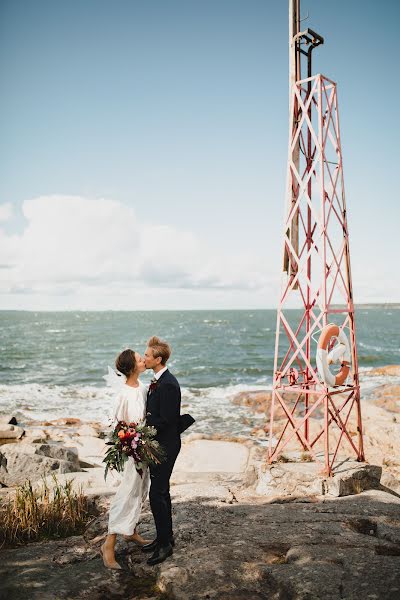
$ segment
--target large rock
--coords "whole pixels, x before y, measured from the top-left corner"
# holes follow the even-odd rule
[[[325,478],[323,484],[323,492],[332,496],[339,497],[354,495],[370,489],[379,489],[382,472],[382,467],[363,463],[350,463],[352,464],[342,466],[337,469],[334,476],[329,478]]]
[[[306,463],[275,463],[270,465],[262,464],[258,466],[258,482],[256,488],[256,493],[267,496],[279,496],[322,495],[322,478],[316,477],[316,468],[314,464]]]
[[[1,486],[2,475],[7,473],[7,460],[3,453],[1,451],[0,454],[0,488]]]
[[[87,465],[98,466],[104,466],[103,459],[104,459],[107,448],[105,440],[93,436],[85,435],[74,437],[73,442],[76,447],[79,454],[79,458]]]
[[[255,412],[260,412],[265,413],[269,410],[272,396],[272,393],[269,391],[252,390],[248,391],[240,392],[232,398],[232,403],[237,405],[244,406],[250,409]]]
[[[242,474],[246,471],[249,459],[249,448],[243,444],[231,442],[208,440],[195,440],[191,442],[183,444],[181,451],[177,459],[172,476],[172,483],[181,483],[194,482],[203,480],[218,479],[222,477],[226,477],[234,479],[237,477],[242,478]]]
[[[77,452],[72,448],[67,448],[59,446],[46,444],[9,444],[2,447],[1,453],[0,482],[4,485],[9,486],[22,485],[27,479],[34,481],[50,473],[67,473],[76,472],[81,470]]]
[[[373,400],[376,405],[390,412],[395,413],[400,413],[400,385],[383,385],[376,389],[374,392]]]
[[[269,415],[271,410],[272,395],[272,391],[253,390],[249,391],[240,392],[231,399],[233,404],[245,407],[257,415],[261,414]],[[283,399],[287,405],[287,406],[292,407],[297,400],[297,394],[290,391],[286,391],[282,393]],[[286,417],[286,413],[277,399],[276,400],[274,406],[274,419],[275,421]],[[315,416],[321,417],[322,413],[322,409],[318,407],[314,412]]]
[[[380,367],[372,369],[368,372],[368,376],[372,375],[373,376],[400,376],[400,365],[388,365],[386,366]]]
[[[82,422],[79,418],[67,417],[63,417],[61,418],[55,419],[51,421],[46,421],[42,422],[42,425],[47,426],[76,426],[81,424]]]
[[[89,424],[85,424],[80,426],[79,427],[76,431],[75,434],[81,436],[98,437],[98,431],[96,428]]]
[[[19,426],[11,424],[1,424],[0,422],[0,439],[20,439],[24,434],[25,433],[23,428]]]
[[[178,457],[175,468],[176,471],[195,472],[241,472],[245,471],[249,456],[249,450],[245,445],[232,442],[228,442],[208,440],[197,440],[183,446],[181,452]]]
[[[42,455],[51,458],[56,459],[60,459],[68,462],[76,468],[76,470],[79,470],[79,459],[77,449],[73,447],[66,447],[54,444],[38,443],[40,444],[32,444],[31,446],[34,450],[34,454]]]
[[[39,427],[29,427],[29,428],[25,430],[24,442],[30,443],[34,443],[45,442],[48,438],[49,437],[44,429]]]
[[[382,470],[380,466],[370,465],[365,463],[349,462],[334,470],[334,474],[331,478],[320,474],[317,465],[313,462],[293,462],[281,463],[277,462],[270,465],[263,464],[259,466],[256,493],[268,496],[321,496],[326,495],[338,497],[354,495],[370,489],[379,489]]]

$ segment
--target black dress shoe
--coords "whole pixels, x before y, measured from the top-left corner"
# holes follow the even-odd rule
[[[162,562],[174,553],[173,552],[172,546],[173,545],[169,544],[166,546],[158,546],[152,555],[147,561],[147,564],[153,566]]]
[[[158,545],[158,542],[156,538],[154,541],[141,547],[142,551],[146,553],[154,552],[156,549]],[[173,548],[175,545],[175,541],[173,536],[170,540],[170,544]]]
[[[141,549],[143,552],[147,553],[151,552],[153,553],[157,547],[158,543],[156,538],[155,540],[154,540],[150,543],[142,546]]]

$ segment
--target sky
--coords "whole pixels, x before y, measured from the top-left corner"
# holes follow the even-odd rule
[[[0,0],[0,309],[51,310],[100,310],[272,308],[277,305],[280,290],[288,130],[288,2],[284,0],[86,0],[71,2],[56,0]],[[355,302],[400,302],[400,288],[397,264],[399,216],[399,121],[397,112],[399,93],[397,29],[400,18],[400,3],[394,0],[335,0],[301,0],[303,24],[324,36],[325,44],[314,51],[314,71],[337,81]]]

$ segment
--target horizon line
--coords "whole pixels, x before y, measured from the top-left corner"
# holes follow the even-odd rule
[[[255,311],[278,310],[277,306],[273,307],[254,308],[250,307],[246,308],[177,308],[155,309],[94,309],[10,309],[0,309],[0,313],[10,312],[17,313],[71,313],[82,312],[84,313],[95,312],[99,313],[106,312],[184,312],[235,311]],[[400,309],[400,302],[368,302],[364,303],[355,303],[355,308],[382,307]],[[302,310],[301,307],[292,307],[285,310]]]

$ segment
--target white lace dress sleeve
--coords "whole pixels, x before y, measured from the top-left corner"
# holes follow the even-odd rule
[[[127,421],[127,395],[123,391],[119,391],[114,398],[112,413],[110,414],[112,425],[115,426],[118,421]]]

